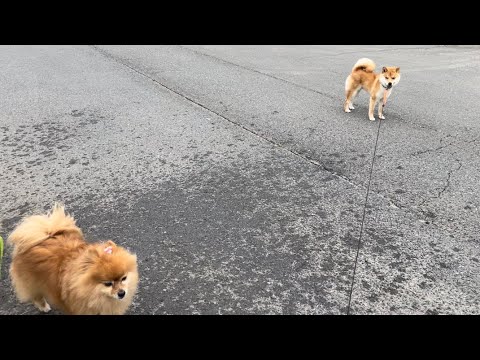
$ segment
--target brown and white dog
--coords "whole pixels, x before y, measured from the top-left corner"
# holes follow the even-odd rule
[[[348,113],[354,109],[353,102],[354,99],[362,88],[369,93],[370,97],[368,116],[371,121],[375,121],[374,112],[374,108],[379,100],[383,98],[383,103],[378,106],[378,115],[380,119],[384,119],[383,108],[387,100],[391,93],[393,86],[397,85],[400,80],[400,67],[383,67],[381,73],[374,73],[376,65],[371,59],[365,58],[361,58],[354,65],[350,74],[346,79],[345,88],[346,99],[344,105],[344,111]]]

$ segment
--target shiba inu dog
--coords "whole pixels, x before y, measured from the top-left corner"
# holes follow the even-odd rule
[[[371,59],[365,58],[361,58],[354,65],[350,74],[346,79],[345,88],[346,99],[344,105],[344,111],[348,113],[354,109],[353,102],[354,99],[362,88],[369,93],[370,97],[368,116],[371,121],[375,121],[374,112],[374,108],[379,100],[383,98],[383,103],[378,105],[378,115],[380,119],[384,119],[383,108],[388,98],[391,94],[393,86],[397,85],[400,80],[400,67],[383,67],[381,73],[374,73],[376,65]]]

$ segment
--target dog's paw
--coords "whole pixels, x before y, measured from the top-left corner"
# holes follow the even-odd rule
[[[379,119],[384,119],[386,118],[382,115],[379,115]]]
[[[375,117],[369,117],[370,122],[371,121],[375,121],[376,120]]]
[[[48,304],[45,300],[43,304],[37,303],[34,304],[39,310],[46,313],[52,310],[49,304]]]
[[[353,105],[349,105],[349,109],[352,110],[356,109],[355,108]]]
[[[351,110],[347,108],[348,109],[344,109],[344,110],[346,113],[350,113],[351,111]]]

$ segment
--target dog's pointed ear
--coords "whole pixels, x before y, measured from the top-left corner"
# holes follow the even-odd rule
[[[116,244],[111,240],[109,240],[106,242],[107,246],[117,247],[116,246]]]
[[[382,73],[384,73],[388,71],[389,70],[385,67],[382,68]]]
[[[104,247],[103,251],[108,254],[112,254],[115,248],[116,248],[116,244],[113,241],[109,240],[106,243],[106,247]]]
[[[400,71],[400,67],[397,67],[396,70],[397,73],[401,72]]]

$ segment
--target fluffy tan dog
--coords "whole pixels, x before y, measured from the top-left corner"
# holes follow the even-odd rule
[[[136,256],[111,241],[99,243],[89,243],[85,242],[81,229],[75,225],[73,217],[65,214],[64,207],[56,204],[48,215],[36,215],[25,218],[9,236],[8,241],[13,247],[13,257],[10,269],[10,274],[17,296],[21,302],[31,302],[40,310],[46,312],[53,307],[67,314],[124,314],[131,303],[137,288],[138,276]]]

